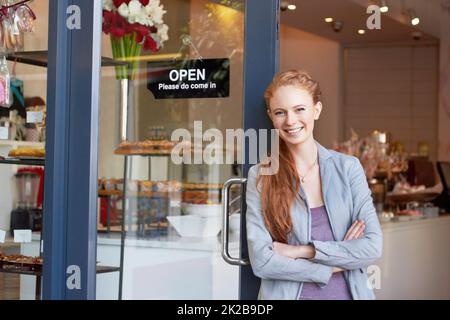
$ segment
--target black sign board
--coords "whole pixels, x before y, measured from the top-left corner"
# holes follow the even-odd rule
[[[157,62],[148,62],[147,77],[148,82],[147,87],[153,94],[156,99],[175,99],[198,98],[218,98],[229,97],[230,63],[230,59],[204,59],[202,60],[192,60]]]

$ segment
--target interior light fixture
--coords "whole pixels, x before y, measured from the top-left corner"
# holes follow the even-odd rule
[[[411,24],[414,26],[418,25],[420,22],[420,20],[415,11],[416,10],[410,9],[409,8],[408,12],[410,19]]]
[[[380,11],[383,13],[385,13],[389,11],[389,8],[386,2],[386,0],[380,0]]]
[[[358,32],[358,34],[363,35],[367,32],[363,29],[359,29]]]
[[[290,10],[295,10],[296,9],[296,5],[292,4],[289,4],[287,8]]]
[[[323,20],[325,20],[325,22],[330,23],[334,21],[335,20],[331,17],[327,17]]]

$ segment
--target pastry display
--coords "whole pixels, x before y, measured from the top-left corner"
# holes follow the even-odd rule
[[[180,192],[182,188],[182,183],[177,181],[147,181],[131,180],[127,180],[128,187],[128,191],[135,192],[147,193],[156,192],[164,192],[169,193],[176,192]],[[123,186],[124,182],[123,179],[98,179],[98,187],[99,191],[123,191]]]
[[[122,142],[119,146],[115,151],[115,154],[124,155],[136,155],[165,154],[169,154],[173,148],[178,142],[176,142],[165,140],[145,140],[147,141],[132,142],[126,141]]]
[[[0,254],[0,268],[7,270],[30,271],[41,271],[43,263],[43,257],[33,257],[21,255],[6,255]]]
[[[14,149],[9,152],[8,156],[10,157],[17,158],[24,157],[41,158],[45,158],[45,149],[43,148],[34,148],[24,147],[22,148]]]
[[[184,190],[182,196],[182,202],[184,203],[197,204],[219,204],[221,201],[221,193],[217,190],[218,191],[210,190],[211,191],[203,190]]]

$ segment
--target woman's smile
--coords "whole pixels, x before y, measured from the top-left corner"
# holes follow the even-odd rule
[[[298,127],[291,129],[286,129],[284,130],[288,135],[293,137],[298,136],[304,131],[305,127],[303,126],[299,127]]]

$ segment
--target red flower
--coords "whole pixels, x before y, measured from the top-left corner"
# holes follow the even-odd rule
[[[127,32],[128,23],[125,18],[124,18],[117,13],[115,13],[114,16],[112,25],[110,29],[110,32],[114,37],[119,38],[123,37]]]
[[[143,48],[146,50],[151,50],[153,52],[157,52],[157,44],[155,40],[150,36],[147,36],[144,42]]]
[[[132,28],[134,32],[135,32],[139,35],[143,37],[144,36],[146,36],[149,32],[149,31],[148,27],[145,26],[138,23],[133,23],[135,24],[131,25]]]
[[[139,0],[140,2],[144,7],[148,5],[150,1],[151,0]]]
[[[115,14],[114,13],[109,11],[103,10],[103,22],[102,27],[103,31],[105,34],[109,34],[111,30],[111,28],[114,23],[114,18]]]
[[[114,4],[116,8],[118,8],[124,3],[128,5],[131,0],[113,0],[113,4]]]

